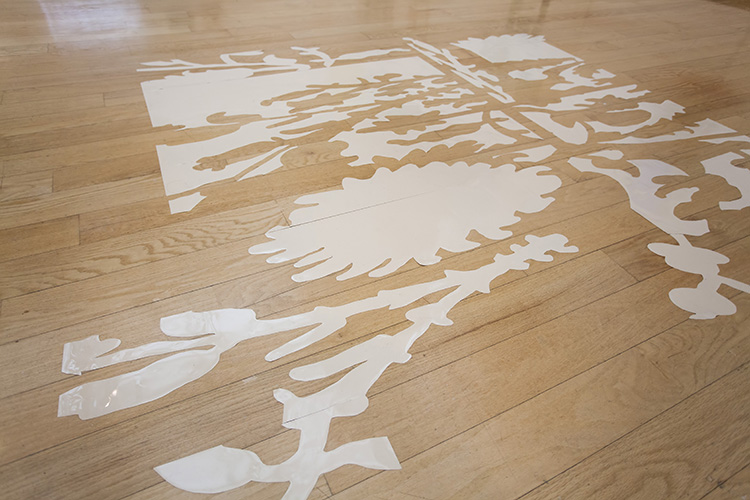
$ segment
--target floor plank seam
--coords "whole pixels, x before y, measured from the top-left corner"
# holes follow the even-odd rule
[[[708,389],[716,383],[728,376],[746,369],[750,362],[746,362],[734,369],[709,383],[673,405],[655,415],[651,418],[634,428],[624,434],[583,459],[579,461],[552,477],[546,480],[547,483],[551,481],[591,458],[598,455],[611,446],[620,441],[626,438],[630,435],[651,422],[704,391]],[[517,497],[516,500],[520,500],[545,484],[543,483],[538,486]]]

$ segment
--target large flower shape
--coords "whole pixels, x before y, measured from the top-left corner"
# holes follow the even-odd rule
[[[506,238],[513,233],[503,229],[521,220],[516,212],[528,213],[539,212],[552,202],[554,198],[542,196],[557,189],[561,184],[560,178],[550,175],[538,175],[548,169],[542,165],[518,170],[511,163],[496,167],[480,163],[470,165],[462,162],[450,165],[440,162],[434,162],[422,167],[407,165],[393,172],[382,167],[369,180],[344,179],[343,189],[303,196],[296,203],[311,206],[295,210],[291,215],[291,226],[274,228],[266,234],[273,241],[254,246],[249,251],[254,254],[275,253],[267,262],[276,263],[299,259],[295,267],[314,266],[292,277],[296,281],[312,280],[350,268],[338,276],[339,281],[367,273],[374,277],[383,276],[396,270],[413,258],[420,264],[427,265],[441,260],[436,254],[441,249],[453,252],[461,252],[479,245],[466,239],[470,232],[476,230],[485,237],[496,240]]]

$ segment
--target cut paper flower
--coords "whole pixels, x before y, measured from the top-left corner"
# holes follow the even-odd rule
[[[343,189],[300,197],[296,203],[314,206],[297,209],[291,215],[291,227],[271,229],[266,235],[273,240],[250,248],[252,254],[275,253],[267,262],[276,263],[299,259],[295,267],[314,266],[292,277],[296,281],[309,281],[352,267],[337,277],[342,280],[368,273],[372,277],[384,276],[398,269],[412,259],[422,265],[432,264],[440,260],[436,253],[441,249],[459,253],[479,246],[466,238],[473,229],[488,238],[497,240],[509,237],[512,233],[504,229],[520,220],[516,213],[530,213],[542,211],[553,199],[542,196],[557,189],[562,182],[554,175],[539,175],[548,170],[544,167],[530,167],[518,171],[511,163],[492,168],[489,164],[469,164],[461,162],[451,165],[435,162],[422,167],[407,165],[394,172],[384,168],[380,169],[368,180],[344,179]]]

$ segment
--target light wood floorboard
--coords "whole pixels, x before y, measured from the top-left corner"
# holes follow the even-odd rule
[[[626,192],[611,177],[578,171],[567,160],[603,149],[601,142],[622,137],[604,134],[598,144],[568,145],[518,113],[513,118],[544,137],[542,142],[511,131],[516,144],[480,150],[473,142],[413,152],[400,160],[375,156],[373,164],[352,168],[343,143],[330,140],[356,123],[354,118],[316,130],[271,173],[243,181],[230,179],[199,189],[207,198],[188,213],[171,214],[155,146],[200,141],[235,131],[254,117],[214,117],[210,128],[153,127],[140,84],[162,74],[137,71],[143,62],[174,59],[211,64],[222,54],[254,50],[291,58],[295,47],[317,47],[332,55],[405,46],[404,36],[445,48],[492,74],[518,102],[541,106],[581,90],[552,95],[549,79],[519,82],[474,54],[449,44],[466,38],[519,33],[544,35],[549,43],[616,75],[612,82],[650,90],[648,102],[674,101],[686,112],[649,128],[649,135],[669,134],[708,118],[750,136],[750,6],[741,0],[516,0],[365,2],[342,1],[114,0],[42,2],[6,0],[0,12],[0,492],[7,499],[205,499],[173,487],[152,470],[156,466],[219,445],[252,450],[267,463],[281,463],[297,450],[299,433],[282,426],[282,407],[272,394],[280,386],[302,397],[327,387],[335,377],[305,383],[290,378],[290,369],[321,361],[379,335],[394,335],[408,326],[403,307],[354,315],[338,333],[270,364],[263,356],[306,330],[300,329],[237,344],[210,373],[155,401],[90,420],[57,416],[58,396],[86,381],[109,378],[148,366],[147,358],[77,377],[61,373],[63,344],[95,335],[121,339],[123,348],[164,340],[158,320],[180,312],[251,307],[261,319],[279,318],[376,296],[377,292],[440,279],[446,271],[473,271],[533,235],[564,234],[579,251],[501,275],[486,293],[475,292],[450,310],[451,325],[433,326],[411,349],[409,362],[391,365],[368,392],[369,406],[361,415],[333,420],[327,449],[374,436],[388,436],[401,464],[401,471],[379,471],[348,465],[321,475],[309,499],[672,499],[739,500],[750,496],[750,296],[724,285],[719,291],[737,305],[736,314],[699,322],[669,300],[670,289],[697,286],[701,277],[674,270],[646,246],[675,240],[633,211]],[[472,232],[477,248],[458,254],[440,250],[440,263],[422,267],[413,260],[386,277],[294,282],[294,263],[268,264],[265,255],[248,255],[248,247],[267,241],[266,231],[289,223],[298,196],[339,189],[344,178],[369,179],[380,166],[393,170],[407,163],[511,161],[515,150],[552,143],[558,151],[546,165],[562,182],[549,209],[522,217],[507,240],[494,241]],[[680,188],[699,188],[675,213],[684,220],[709,220],[710,232],[689,242],[729,257],[721,275],[750,283],[750,209],[722,211],[717,203],[738,199],[740,191],[706,170],[700,161],[729,151],[729,145],[688,140],[623,146],[627,159],[650,158],[676,165],[688,175],[657,178],[661,196]],[[221,499],[280,499],[288,485],[255,483],[210,497]],[[608,111],[633,107],[612,101],[554,114],[562,125],[600,119]],[[204,160],[211,169],[255,154],[267,145],[248,145]],[[637,124],[643,117],[627,111],[608,115],[618,126]],[[423,296],[415,305],[437,304],[446,291]],[[405,132],[416,124],[394,118],[389,129]],[[618,162],[598,158],[597,165],[622,169]],[[734,166],[750,170],[750,153]],[[437,114],[418,126],[438,124]]]

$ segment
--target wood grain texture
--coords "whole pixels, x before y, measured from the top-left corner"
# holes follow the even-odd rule
[[[496,495],[506,498],[516,498],[528,492],[541,498],[588,498],[593,496],[630,498],[634,492],[622,488],[619,475],[609,477],[611,490],[576,488],[562,492],[532,491],[541,481],[553,486],[560,477],[576,474],[566,471],[574,456],[582,464],[608,449],[610,443],[628,439],[630,434],[659,414],[668,415],[672,407],[696,391],[704,389],[739,367],[741,357],[726,353],[746,341],[747,317],[739,321],[731,320],[722,325],[720,338],[710,338],[703,327],[694,323],[683,322],[521,403],[478,425],[464,434],[442,442],[405,462],[403,477],[396,477],[381,473],[339,494],[336,498],[388,498],[384,491],[398,491],[405,498],[418,492],[427,497],[468,498],[486,498]],[[648,468],[647,458],[637,452],[622,456],[634,471]],[[450,474],[444,475],[446,457],[458,465]],[[569,427],[571,420],[558,418],[561,411],[575,416],[575,430]],[[532,424],[539,430],[531,437],[524,431]],[[477,453],[485,442],[493,443],[488,452]],[[664,438],[668,443],[676,437],[669,435]],[[468,476],[470,481],[459,479]]]
[[[394,335],[409,324],[401,307],[356,314],[340,331],[306,349],[269,364],[263,357],[303,330],[244,341],[225,354],[209,374],[157,400],[90,420],[57,416],[58,396],[84,382],[111,377],[147,366],[144,359],[77,377],[61,373],[62,345],[91,336],[121,339],[123,348],[160,340],[159,319],[179,312],[249,307],[266,320],[376,296],[379,291],[440,279],[446,271],[468,271],[483,266],[532,235],[564,234],[579,250],[496,277],[487,293],[476,292],[450,310],[451,325],[433,326],[411,349],[409,362],[391,365],[368,392],[369,408],[359,416],[333,420],[327,449],[372,436],[388,436],[403,469],[383,472],[345,465],[320,477],[309,499],[472,499],[613,498],[737,500],[750,495],[750,296],[724,285],[719,292],[737,305],[737,314],[696,322],[669,300],[670,289],[696,286],[701,277],[672,269],[646,245],[674,241],[632,210],[627,194],[611,177],[576,170],[567,160],[603,149],[600,144],[566,145],[520,114],[516,118],[559,150],[546,166],[562,181],[548,210],[523,216],[506,240],[494,241],[472,232],[477,248],[458,254],[440,250],[441,262],[423,267],[412,261],[386,277],[293,282],[294,263],[272,264],[246,251],[275,226],[288,224],[298,196],[340,189],[344,178],[370,179],[377,169],[438,161],[501,164],[537,141],[513,132],[517,144],[480,150],[469,142],[411,153],[401,161],[376,156],[372,164],[352,168],[343,143],[329,140],[356,121],[330,123],[284,157],[282,169],[240,182],[231,179],[200,188],[206,199],[188,213],[170,214],[155,146],[209,139],[217,128],[152,127],[140,84],[157,76],[137,71],[142,62],[177,59],[214,64],[221,54],[253,50],[292,57],[291,47],[318,47],[332,55],[403,46],[405,36],[450,49],[478,68],[494,71],[482,58],[449,44],[466,38],[517,33],[539,34],[558,47],[616,75],[615,83],[649,89],[649,102],[674,101],[686,111],[649,129],[649,135],[666,134],[709,118],[750,136],[750,9],[740,0],[517,0],[358,2],[334,0],[257,2],[149,0],[57,4],[7,0],[0,16],[0,482],[3,499],[207,499],[172,487],[152,470],[156,466],[217,445],[253,450],[267,463],[280,463],[296,451],[299,434],[282,426],[282,408],[271,392],[283,386],[301,397],[322,389],[335,377],[307,383],[290,379],[290,369],[329,358],[378,335]],[[679,204],[675,213],[685,220],[707,219],[711,231],[689,242],[730,257],[721,274],[750,283],[750,208],[724,212],[717,205],[741,195],[721,177],[706,174],[701,160],[728,151],[727,146],[691,140],[626,146],[626,159],[651,158],[677,166],[689,175],[657,178],[660,197],[681,188],[698,188],[690,203]],[[623,127],[644,119],[630,104],[607,100],[553,115],[564,125],[603,118]],[[548,87],[561,76],[556,68],[543,80],[523,82],[496,74],[518,101],[541,106],[581,90],[553,94]],[[287,485],[254,483],[210,498],[225,499],[279,499]],[[258,151],[250,144],[205,160],[214,169]],[[252,117],[215,117],[224,133]],[[415,125],[412,118],[393,119],[388,128],[402,132]],[[448,291],[424,296],[417,305],[436,304]],[[618,162],[600,159],[604,168],[623,168]],[[750,156],[734,165],[750,169]]]
[[[152,231],[144,231],[131,235],[126,235],[104,242],[83,245],[66,251],[58,251],[53,254],[20,259],[4,266],[0,265],[0,298],[6,299],[76,282],[122,270],[183,255],[260,235],[275,226],[284,223],[284,219],[274,201],[175,224]]]
[[[750,464],[726,480],[717,480],[717,487],[704,497],[707,500],[727,500],[737,498],[741,499],[750,495]]]
[[[79,228],[77,216],[73,216],[60,219],[48,220],[34,224],[8,229],[0,230],[0,262],[10,261],[24,257],[46,253],[59,249],[77,246],[79,242]],[[15,267],[15,263],[9,265]]]
[[[746,364],[682,402],[665,414],[656,416],[646,424],[530,494],[524,498],[547,498],[551,495],[585,497],[598,494],[612,498],[648,498],[674,496],[700,495],[711,491],[716,484],[716,477],[729,476],[745,465],[750,448],[750,444],[746,438],[749,421],[746,385],[750,371]],[[642,457],[636,465],[627,457],[636,451]],[[696,429],[693,418],[701,419],[705,424]]]
[[[4,177],[0,191],[0,202],[32,197],[51,193],[53,188],[52,175],[48,172],[35,172],[35,173]]]

